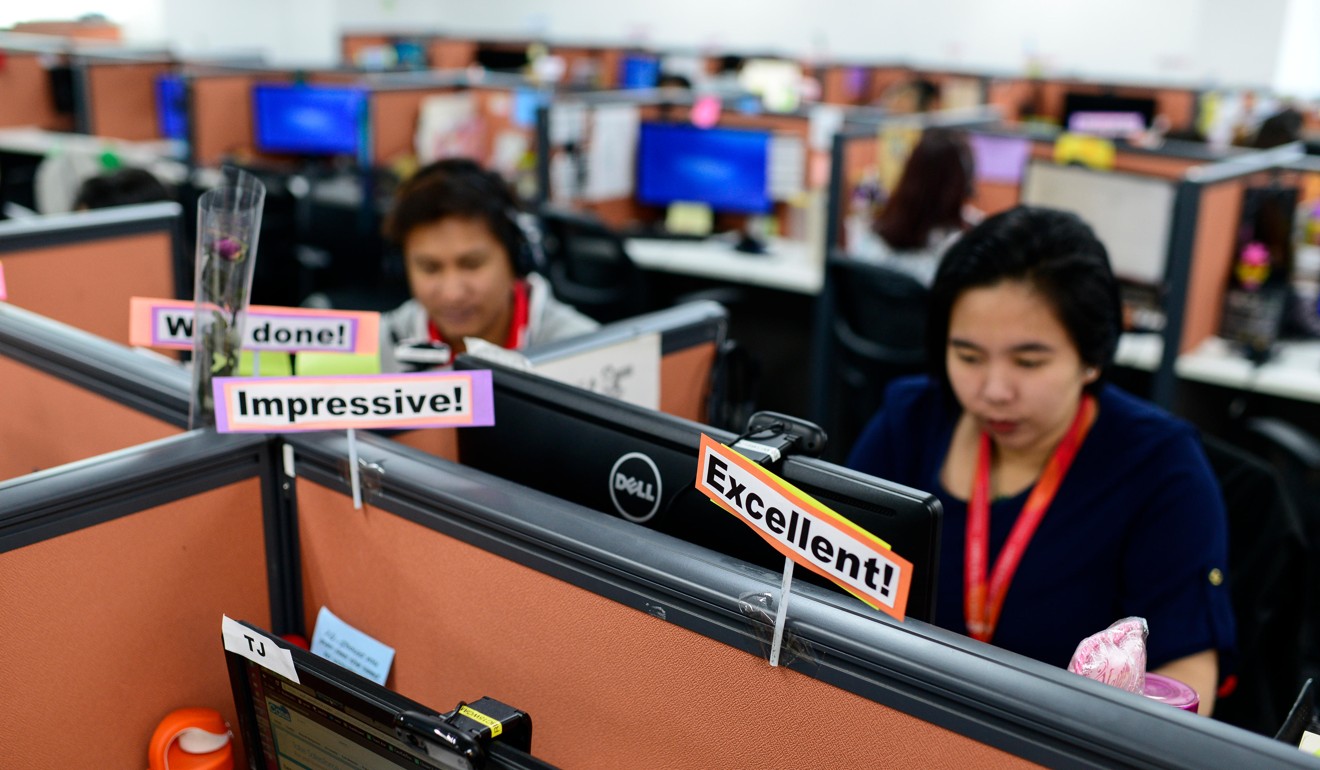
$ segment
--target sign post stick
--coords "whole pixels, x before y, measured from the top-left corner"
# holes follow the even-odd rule
[[[781,587],[781,594],[777,609],[769,660],[770,666],[778,666],[787,611],[794,568],[794,562],[790,557],[785,557],[785,563]]]
[[[362,510],[362,505],[360,471],[357,451],[356,434],[354,428],[348,428],[347,433],[350,473],[350,479],[354,506],[355,510]]]

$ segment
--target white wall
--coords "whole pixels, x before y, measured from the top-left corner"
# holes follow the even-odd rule
[[[110,5],[103,12],[126,23],[126,31],[133,40],[156,43],[163,39],[186,54],[258,48],[278,63],[328,64],[336,61],[340,31],[370,29],[437,31],[515,36],[544,34],[553,38],[608,42],[633,41],[688,48],[760,49],[806,56],[811,54],[1022,72],[1030,59],[1044,64],[1048,72],[1113,78],[1261,86],[1290,81],[1280,67],[1286,29],[1295,39],[1293,60],[1305,62],[1316,49],[1314,20],[1320,0],[921,0],[307,0],[114,0],[47,0],[43,5],[77,7],[79,13]],[[14,20],[17,2],[5,1],[0,23]],[[1308,33],[1298,33],[1292,19],[1312,20]]]

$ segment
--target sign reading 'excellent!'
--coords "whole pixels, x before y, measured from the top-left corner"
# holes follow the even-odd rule
[[[216,429],[221,432],[280,432],[374,428],[476,427],[494,425],[493,400],[490,370],[378,375],[312,377],[217,377],[213,382],[216,407]]]
[[[832,581],[870,605],[900,620],[904,618],[912,574],[912,563],[893,553],[888,544],[728,447],[704,435],[701,440],[696,487],[710,499],[745,522],[786,557]]]

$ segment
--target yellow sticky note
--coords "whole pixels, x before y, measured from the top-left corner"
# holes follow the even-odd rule
[[[675,202],[668,207],[666,215],[665,227],[669,232],[701,236],[709,235],[713,227],[713,214],[711,208],[707,205],[699,203]]]

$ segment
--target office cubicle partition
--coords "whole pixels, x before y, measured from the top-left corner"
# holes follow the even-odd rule
[[[277,494],[270,444],[263,436],[223,436],[200,430],[0,484],[0,591],[4,633],[0,635],[0,765],[7,767],[142,767],[154,726],[170,711],[187,706],[213,707],[237,724],[218,631],[222,612],[284,632],[289,601],[283,568],[290,560],[278,517],[266,514]]]
[[[698,301],[608,324],[591,333],[534,347],[524,351],[531,366],[550,364],[653,334],[660,336],[660,376],[659,411],[694,421],[709,422],[721,407],[728,391],[727,374],[721,356],[727,337],[728,313],[718,302]],[[456,429],[427,429],[400,433],[394,437],[396,441],[454,462],[460,462]]]
[[[114,52],[78,54],[71,58],[80,86],[80,99],[77,105],[79,131],[94,136],[137,141],[162,139],[157,124],[155,81],[157,77],[172,72],[176,66],[174,58],[165,51],[136,51],[118,50]]]
[[[36,42],[31,38],[20,44],[5,38],[0,38],[0,53],[4,58],[4,66],[0,68],[0,103],[5,106],[0,112],[0,126],[32,126],[54,131],[69,131],[75,127],[73,106],[76,102],[72,73],[62,52],[64,48],[55,41]]]
[[[122,344],[128,344],[129,297],[135,296],[160,297],[191,297],[191,266],[183,241],[182,207],[174,203],[153,203],[0,222],[0,260],[4,267],[10,303]]]
[[[176,434],[188,421],[190,376],[176,362],[134,350],[0,302],[0,403],[4,404],[5,416],[0,425],[0,479],[7,479]]]
[[[296,458],[299,546],[305,622],[310,624],[322,604],[397,650],[390,685],[408,697],[436,705],[483,693],[525,709],[535,717],[537,755],[562,767],[747,767],[907,765],[929,767],[1093,766],[1098,767],[1309,766],[1297,749],[1158,704],[915,621],[898,624],[845,597],[798,583],[789,606],[789,661],[777,670],[765,662],[768,619],[780,577],[640,527],[373,437],[359,440],[359,456],[371,478],[365,509],[355,512],[343,473],[348,448],[342,434],[304,434],[290,439]]]

